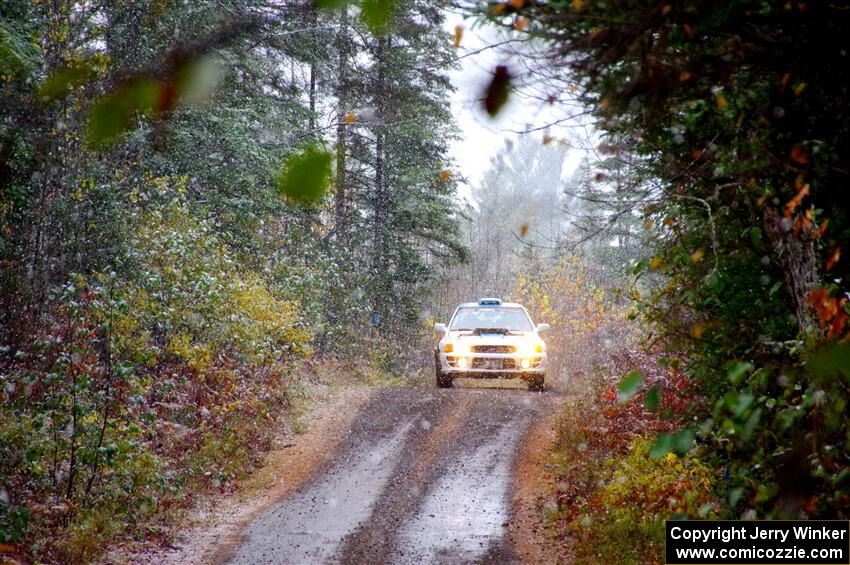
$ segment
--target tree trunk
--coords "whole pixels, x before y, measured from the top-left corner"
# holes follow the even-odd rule
[[[381,97],[385,91],[385,83],[386,79],[385,70],[386,64],[384,56],[388,49],[388,36],[378,38],[378,44],[375,56],[377,68],[375,108],[377,125],[375,131],[375,170],[373,204],[374,221],[373,226],[373,268],[378,284],[376,285],[372,310],[384,316],[384,304],[392,289],[392,280],[388,268],[388,258],[387,254],[389,243],[387,235],[388,227],[388,193],[386,185],[384,145],[385,139],[385,132],[383,128],[383,122],[386,118]]]
[[[337,37],[338,63],[337,108],[336,172],[335,185],[335,205],[334,216],[337,241],[345,241],[345,235],[347,231],[347,218],[346,155],[346,124],[345,120],[349,102],[347,78],[348,74],[349,45],[347,36],[348,30],[348,19],[347,8],[343,7],[341,11],[340,22],[340,27]]]
[[[766,232],[781,266],[785,280],[791,293],[798,326],[802,334],[818,329],[816,312],[807,301],[809,293],[817,287],[819,281],[815,243],[813,239],[802,239],[794,234],[790,220],[773,208],[766,208],[763,219]]]

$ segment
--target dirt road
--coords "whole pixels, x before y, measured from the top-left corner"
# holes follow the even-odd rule
[[[258,515],[242,532],[241,544],[218,558],[222,562],[237,564],[414,564],[520,563],[507,535],[511,514],[514,457],[530,424],[543,418],[558,401],[554,393],[534,393],[518,390],[435,389],[395,388],[378,390],[361,409],[347,437],[340,444],[333,458],[299,489]]]

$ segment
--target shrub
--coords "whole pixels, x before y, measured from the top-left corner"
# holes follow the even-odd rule
[[[102,273],[75,275],[56,290],[27,347],[3,354],[0,386],[0,541],[22,543],[36,556],[55,562],[88,562],[104,548],[103,541],[122,535],[155,535],[158,523],[173,521],[194,491],[222,488],[245,473],[270,442],[274,420],[288,404],[285,378],[294,362],[310,353],[311,336],[299,321],[299,301],[268,280],[265,274],[240,268],[225,244],[215,235],[210,221],[195,215],[181,197],[180,183],[155,178],[147,211],[132,219],[133,247],[128,256],[132,278]]]
[[[577,562],[638,563],[664,563],[664,520],[678,518],[709,518],[715,516],[717,503],[712,495],[715,477],[714,472],[696,459],[688,457],[681,458],[672,453],[655,459],[649,454],[655,439],[645,436],[632,442],[625,457],[608,457],[602,464],[602,483],[571,527]]]

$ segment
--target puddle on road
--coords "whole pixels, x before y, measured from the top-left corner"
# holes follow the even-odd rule
[[[429,492],[417,515],[410,520],[400,535],[397,549],[405,555],[393,561],[397,565],[420,565],[426,563],[473,563],[485,555],[493,545],[501,543],[506,534],[510,511],[509,490],[511,482],[512,455],[525,426],[514,424],[506,424],[486,443],[471,453],[461,453],[447,462],[445,473]]]
[[[246,529],[247,540],[237,551],[229,563],[236,564],[315,564],[328,563],[337,551],[341,541],[371,515],[375,501],[384,488],[400,457],[405,439],[415,422],[411,420],[383,441],[347,450],[348,455],[341,458],[319,476],[318,480],[305,490],[286,499],[261,515]]]

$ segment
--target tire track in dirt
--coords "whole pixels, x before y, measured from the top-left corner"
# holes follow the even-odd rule
[[[496,563],[520,563],[508,535],[512,515],[514,459],[529,426],[547,415],[560,396],[516,391],[399,388],[378,390],[363,409],[348,438],[339,445],[334,459],[307,484],[262,514],[246,529],[245,542],[233,555],[233,563],[345,564]]]

